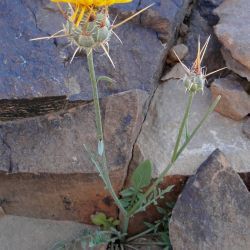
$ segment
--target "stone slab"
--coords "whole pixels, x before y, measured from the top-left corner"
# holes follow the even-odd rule
[[[96,173],[96,169],[90,161],[89,156],[84,147],[84,143],[94,153],[97,149],[97,144],[95,128],[95,119],[93,103],[88,103],[62,112],[12,121],[0,122],[0,150],[1,162],[0,171],[8,173],[50,173],[54,174],[91,173]],[[133,145],[139,132],[142,122],[145,102],[147,98],[147,92],[139,90],[133,90],[107,97],[102,100],[103,118],[103,126],[105,137],[107,154],[110,170],[126,169],[131,157]]]
[[[153,98],[145,121],[143,125],[139,136],[134,147],[133,159],[130,166],[132,170],[138,163],[145,159],[150,159],[154,165],[154,176],[158,176],[170,160],[177,134],[184,112],[188,96],[185,92],[185,89],[181,81],[173,80],[169,80],[158,87]],[[195,136],[191,142],[179,158],[168,174],[171,175],[190,175],[194,174],[197,168],[211,153],[216,148],[220,148],[231,162],[234,169],[238,172],[250,172],[250,160],[249,156],[250,146],[250,141],[242,132],[243,122],[237,122],[222,116],[215,112],[210,115],[207,122]],[[197,94],[194,99],[189,124],[189,129],[193,128],[200,120],[212,102],[211,97],[210,89],[205,89],[203,94]]]
[[[223,154],[220,150],[216,150],[199,168],[194,176],[190,177],[185,186],[172,212],[172,216],[169,225],[170,239],[174,249],[183,250],[202,250],[206,249],[237,250],[246,250],[250,248],[250,194],[240,177],[233,169]]]
[[[75,237],[79,237],[84,229],[94,229],[94,227],[89,226],[77,223],[66,221],[57,221],[49,220],[33,219],[24,217],[12,216],[6,216],[0,219],[0,245],[1,250],[46,250],[52,248],[57,242],[62,241],[72,241]]]

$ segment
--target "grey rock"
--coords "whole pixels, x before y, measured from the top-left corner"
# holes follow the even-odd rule
[[[180,60],[183,60],[188,53],[188,47],[186,45],[182,44],[178,44],[174,46],[173,46],[170,51],[168,55],[168,60],[171,62],[178,62],[178,58],[176,57],[175,53],[177,54]]]
[[[207,20],[201,16],[201,15],[196,4],[193,8],[189,21],[189,31],[187,35],[184,43],[188,46],[189,54],[185,57],[184,61],[187,66],[191,67],[195,59],[197,54],[197,50],[198,38],[200,37],[201,43],[202,45],[211,34],[211,38],[205,55],[203,61],[202,65],[207,68],[207,72],[211,72],[225,66],[225,63],[220,50],[221,49],[221,45],[214,33],[213,28],[209,25]],[[212,76],[214,77],[223,75],[226,71],[222,71]]]
[[[39,117],[29,118],[19,120],[0,123],[0,145],[1,165],[0,170],[5,172],[20,173],[87,173],[93,173],[97,171],[89,160],[89,157],[84,148],[84,144],[95,152],[96,148],[95,120],[93,103],[89,103],[66,111]],[[143,110],[145,102],[148,96],[145,91],[138,90],[134,90],[107,97],[102,101],[103,115],[103,125],[106,143],[109,165],[111,170],[126,169],[131,156],[133,144],[139,132],[143,118]]]
[[[201,16],[206,19],[209,25],[212,26],[218,23],[219,19],[219,18],[215,13],[214,15],[213,10],[219,6],[224,0],[198,0],[197,3],[198,9],[200,13]]]
[[[50,249],[56,244],[60,242],[69,242],[82,235],[83,230],[95,230],[95,227],[68,221],[61,221],[49,220],[35,219],[23,217],[13,216],[6,216],[0,219],[0,240],[1,250],[10,250],[14,249],[23,250],[41,250]],[[95,248],[97,250],[104,249],[106,248]],[[79,250],[83,248],[75,248],[75,250]]]
[[[68,63],[74,51],[71,47],[65,48],[67,41],[58,39],[32,42],[28,40],[37,37],[48,36],[62,28],[63,18],[48,0],[39,1],[19,0],[8,1],[4,0],[0,4],[1,15],[0,20],[0,37],[1,49],[0,60],[4,63],[0,64],[0,101],[5,104],[0,111],[0,119],[19,118],[44,114],[65,108],[66,98],[72,101],[87,101],[92,99],[91,89],[86,62],[86,56],[78,53],[72,65]],[[160,77],[162,65],[165,58],[166,50],[159,40],[155,31],[141,27],[132,23],[128,23],[116,30],[122,41],[123,45],[113,36],[110,42],[110,54],[117,68],[113,69],[109,61],[105,56],[101,56],[102,51],[97,51],[95,55],[96,71],[98,75],[107,75],[116,80],[116,84],[110,86],[105,83],[100,84],[100,96],[104,96],[132,89],[141,89],[153,93]],[[32,108],[28,105],[33,99]]]
[[[246,118],[245,122],[244,122],[242,130],[245,135],[246,135],[249,140],[250,138],[250,117]]]
[[[172,79],[179,79],[183,78],[186,72],[185,71],[182,65],[180,64],[182,63],[177,63],[174,67],[170,69],[171,70],[167,72],[162,76],[161,81],[166,81]]]
[[[249,1],[247,0],[225,0],[219,7],[215,9],[214,13],[218,15],[220,19],[219,23],[215,27],[215,33],[225,49],[228,50],[232,58],[240,64],[250,72],[250,51],[249,53],[250,43],[249,35],[250,33],[250,28],[248,24],[250,8]],[[237,18],[232,18],[232,16],[237,16]],[[236,68],[236,73],[240,73]],[[231,69],[234,71],[234,68]],[[244,75],[241,76],[245,77]]]
[[[169,228],[170,235],[170,239],[174,249],[182,250],[215,249],[246,250],[250,248],[250,194],[240,177],[232,168],[223,154],[219,150],[215,150],[211,156],[201,165],[194,176],[190,177],[173,210]]]
[[[236,120],[240,120],[247,116],[250,112],[250,96],[246,93],[244,89],[238,80],[232,77],[229,76],[226,78],[215,79],[211,85],[211,89],[212,97],[214,100],[219,94],[221,97],[221,99],[215,110],[221,114],[232,119]]]
[[[182,82],[177,80],[169,80],[163,84],[159,85],[152,100],[146,119],[143,124],[140,134],[135,144],[134,148],[133,159],[129,168],[132,169],[139,164],[142,160],[149,159],[153,162],[154,168],[154,176],[158,176],[170,161],[180,124],[182,120],[188,97],[185,93],[185,89]],[[214,111],[201,129],[195,136],[171,169],[168,174],[171,175],[192,175],[196,169],[211,153],[217,147],[224,151],[229,160],[231,161],[235,171],[245,173],[250,172],[250,156],[249,158],[250,142],[242,132],[241,133],[243,122],[237,122],[222,116]],[[211,97],[210,90],[205,87],[204,94],[197,94],[194,99],[191,112],[191,116],[189,120],[189,126],[190,132],[197,125],[211,104]]]

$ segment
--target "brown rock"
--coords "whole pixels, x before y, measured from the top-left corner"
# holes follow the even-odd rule
[[[220,41],[223,45],[230,53],[233,59],[237,61],[239,64],[243,65],[246,69],[250,70],[250,49],[249,51],[250,43],[249,35],[250,31],[249,20],[250,7],[249,0],[225,0],[219,7],[215,9],[214,13],[218,15],[220,19],[219,23],[215,27],[215,32]]]
[[[163,199],[159,199],[158,201],[158,205],[162,207],[166,207],[166,203],[175,203],[184,186],[186,182],[188,177],[186,176],[175,175],[175,176],[171,175],[173,176],[166,176],[163,181],[163,182],[160,186],[162,189],[167,187],[171,185],[175,186],[172,192],[165,195]],[[155,205],[152,205],[147,208],[145,212],[141,212],[137,214],[130,220],[129,229],[129,234],[133,235],[143,231],[147,228],[143,222],[147,222],[152,223],[156,220],[160,219],[161,215],[158,213]],[[129,175],[127,179],[127,186],[129,183],[131,172],[129,172]]]
[[[181,60],[185,58],[185,57],[188,53],[188,47],[186,45],[182,44],[178,44],[174,46],[170,51],[168,56],[168,60],[171,62],[178,62],[178,59],[175,54],[176,53],[180,59]]]
[[[82,222],[91,224],[90,216],[100,210],[110,216],[117,217],[117,209],[112,199],[104,188],[103,183],[98,174],[78,174],[41,174],[37,175],[31,174],[11,174],[13,175],[0,174],[0,197],[4,197],[5,201],[2,206],[6,214],[46,219],[67,220]],[[119,171],[112,171],[111,178],[114,188],[117,192],[122,188],[125,171],[121,170]]]
[[[243,182],[227,161],[225,157],[219,150],[215,150],[211,156],[200,166],[196,174],[189,178],[182,193],[179,198],[173,210],[169,228],[170,235],[170,239],[174,249],[183,250],[217,249],[224,250],[232,249],[245,250],[250,248],[250,194]]]
[[[5,201],[2,205],[7,214],[11,214],[47,218],[64,219],[90,222],[90,215],[98,211],[103,211],[110,215],[116,216],[117,210],[107,192],[95,168],[92,164],[83,146],[84,143],[94,152],[96,147],[93,102],[70,110],[67,112],[9,122],[1,122],[0,127],[1,142],[0,147],[1,163],[0,186],[0,196]],[[124,182],[132,152],[133,145],[139,132],[143,117],[143,107],[147,95],[144,91],[134,90],[107,97],[102,100],[103,121],[107,152],[108,164],[115,191],[120,190]],[[5,173],[16,173],[7,175]]]
[[[171,79],[179,79],[183,78],[186,72],[185,71],[182,65],[180,64],[182,63],[177,63],[169,72],[165,73],[161,79],[161,81],[167,81]]]
[[[236,80],[232,78],[229,77],[225,78],[215,79],[211,86],[212,98],[215,99],[219,94],[222,97],[220,101],[215,110],[221,114],[232,119],[236,120],[240,120],[247,116],[250,112],[250,97],[244,90],[240,83]]]
[[[227,68],[231,70],[236,73],[242,77],[247,78],[250,82],[250,70],[246,67],[238,62],[238,61],[233,58],[230,52],[226,48],[222,47],[221,50],[221,52],[226,63]],[[248,89],[249,87],[250,83],[249,85],[248,83]]]

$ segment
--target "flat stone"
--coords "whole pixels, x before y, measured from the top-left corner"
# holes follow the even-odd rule
[[[1,1],[0,6],[0,31],[1,54],[0,59],[3,63],[0,66],[0,102],[5,104],[0,108],[0,120],[28,117],[45,114],[63,109],[68,101],[87,101],[92,100],[92,96],[87,67],[86,56],[81,53],[77,54],[72,64],[68,64],[74,52],[74,48],[69,47],[65,48],[68,44],[65,39],[59,39],[39,41],[28,41],[32,38],[47,36],[61,29],[64,21],[60,13],[49,0],[42,1],[15,0],[11,1]],[[95,55],[96,75],[106,75],[116,80],[116,84],[110,85],[103,83],[99,84],[100,96],[104,97],[115,93],[133,89],[141,89],[153,93],[160,77],[167,50],[158,38],[155,31],[130,22],[115,31],[123,42],[123,45],[113,36],[110,42],[110,54],[117,68],[113,68],[106,56],[102,56],[103,51],[97,51]]]
[[[232,58],[244,67],[250,71],[250,28],[248,24],[249,20],[250,5],[248,0],[225,0],[219,7],[215,9],[214,13],[218,15],[220,19],[219,23],[215,27],[215,32],[218,38],[225,48],[229,51]],[[236,15],[238,18],[231,18]]]
[[[143,125],[139,136],[134,146],[133,159],[130,166],[131,170],[140,162],[145,159],[149,159],[153,162],[154,168],[154,176],[159,176],[160,172],[164,169],[170,160],[171,156],[177,136],[180,124],[183,117],[188,97],[185,93],[185,89],[181,81],[175,80],[170,80],[165,83],[160,85],[157,89],[153,98],[145,121]],[[222,116],[215,112],[213,112],[207,121],[188,146],[184,151],[168,174],[171,175],[192,175],[200,164],[208,157],[215,148],[219,148],[225,152],[225,154],[232,163],[236,172],[250,172],[250,156],[249,158],[250,143],[249,139],[241,132],[242,128],[243,122],[237,122]],[[205,89],[203,94],[197,94],[194,99],[189,124],[190,131],[196,126],[211,104],[211,95],[209,89]]]
[[[93,104],[92,102],[66,111],[33,118],[29,118],[0,123],[0,129],[1,140],[0,147],[1,162],[0,185],[0,196],[3,200],[2,206],[7,214],[65,220],[72,220],[90,223],[90,216],[97,211],[102,211],[112,216],[117,216],[117,209],[107,192],[101,179],[84,148],[84,144],[91,150],[96,153],[97,149]],[[147,95],[146,91],[136,90],[121,93],[102,99],[102,106],[103,122],[109,170],[114,189],[117,193],[121,189],[126,178],[128,165],[132,156],[132,150],[143,120],[143,110]]]
[[[50,173],[54,174],[91,173],[96,173],[96,169],[89,160],[89,157],[84,148],[84,144],[95,152],[97,147],[95,127],[95,119],[93,102],[61,112],[38,117],[22,119],[17,121],[0,122],[0,148],[1,162],[0,171],[11,173]],[[103,115],[103,125],[105,136],[109,165],[111,170],[125,169],[131,157],[133,144],[138,134],[143,118],[143,109],[147,96],[146,91],[136,90],[126,92],[107,97],[102,101]]]
[[[193,249],[220,249],[245,250],[250,248],[250,194],[240,177],[232,168],[223,154],[217,149],[199,168],[194,176],[190,177],[172,212],[169,229],[170,235],[170,239],[174,249]]]
[[[174,46],[173,46],[170,51],[168,55],[168,60],[171,62],[178,62],[178,58],[176,57],[175,53],[177,54],[180,60],[184,59],[185,57],[188,53],[188,47],[184,44],[178,44]]]
[[[229,77],[225,78],[215,79],[211,86],[211,90],[213,101],[219,95],[222,97],[220,102],[217,106],[215,110],[219,113],[234,120],[240,120],[247,116],[250,112],[250,97],[245,91],[239,82],[235,79]]]
[[[171,71],[166,72],[161,79],[161,81],[167,81],[171,79],[179,79],[183,78],[186,72],[185,71],[182,65],[180,64],[182,63],[177,63],[177,64],[173,66],[170,70]]]
[[[250,119],[248,116],[244,122],[242,129],[243,133],[247,136],[248,139],[250,139]]]
[[[228,68],[229,69],[236,73],[242,77],[247,78],[249,82],[250,80],[250,70],[246,67],[238,62],[238,61],[233,58],[230,52],[226,48],[222,47],[221,50],[222,55],[226,62],[226,65]],[[248,85],[249,87],[249,84]]]
[[[0,219],[0,244],[2,250],[10,250],[14,249],[23,250],[40,250],[51,249],[56,243],[61,242],[69,242],[82,235],[84,230],[94,230],[95,227],[85,225],[77,223],[66,221],[62,221],[46,220],[36,219],[14,216],[6,216]],[[79,250],[82,248],[68,248],[71,249]],[[94,248],[100,250],[106,248]]]
[[[101,211],[108,215],[108,216],[117,217],[117,208],[109,194],[104,188],[103,182],[98,174],[94,173],[90,174],[86,173],[70,174],[8,174],[0,173],[0,198],[3,200],[1,205],[7,215],[16,215],[43,219],[62,220],[67,220],[81,222],[91,224],[91,215]],[[124,179],[126,175],[126,170],[113,171],[110,171],[110,176],[114,190],[118,193],[123,186]]]

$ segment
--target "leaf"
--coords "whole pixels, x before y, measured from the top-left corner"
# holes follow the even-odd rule
[[[61,241],[59,242],[58,242],[51,248],[48,250],[65,250],[65,242]]]
[[[145,225],[149,228],[154,228],[155,226],[155,225],[148,222],[144,222]]]
[[[162,191],[165,193],[171,192],[175,186],[176,185],[171,185],[169,186],[165,189]]]
[[[115,220],[111,223],[115,226],[117,226],[121,223],[120,222],[119,220]]]
[[[152,164],[149,160],[145,160],[147,161],[142,162],[134,171],[131,178],[132,184],[135,189],[138,190],[147,186],[150,184],[152,172]]]
[[[99,226],[104,225],[106,224],[107,220],[107,218],[105,214],[103,213],[96,213],[95,215],[91,215],[91,220],[93,223],[94,224]]]
[[[103,155],[104,149],[104,144],[102,140],[101,139],[98,143],[98,153],[101,157]]]
[[[160,207],[158,207],[156,208],[159,213],[165,215],[166,214],[166,210]]]
[[[125,199],[120,199],[120,201],[124,208],[126,209],[130,206],[131,200],[130,198],[123,198]]]
[[[125,189],[120,192],[120,195],[123,197],[129,197],[135,194],[135,189],[132,187],[128,187],[130,188]]]
[[[115,80],[114,80],[109,77],[105,76],[101,76],[97,78],[97,83],[101,82],[99,81],[104,81],[110,83],[115,83]]]

